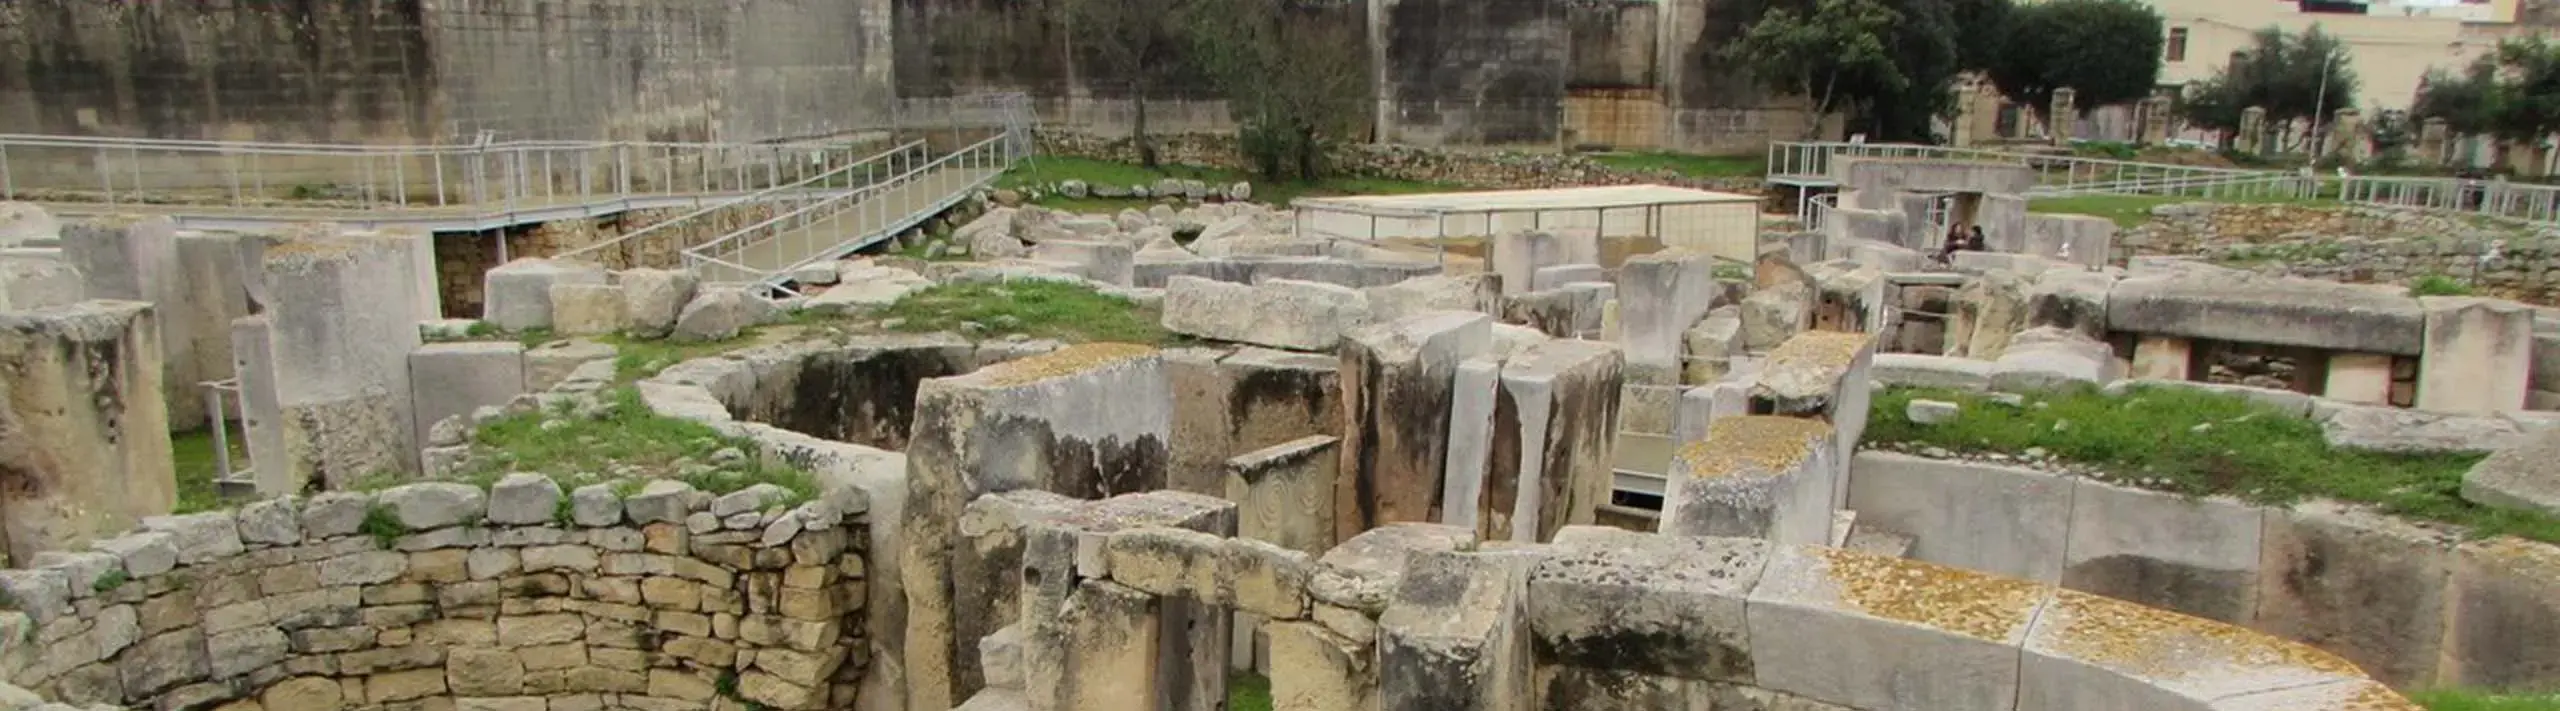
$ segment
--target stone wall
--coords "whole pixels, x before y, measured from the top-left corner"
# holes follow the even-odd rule
[[[656,227],[696,209],[637,210],[596,218],[559,220],[488,233],[440,233],[435,237],[436,269],[445,314],[454,318],[476,318],[483,310],[486,272],[508,260],[530,257],[547,258]],[[617,270],[636,267],[675,268],[682,265],[681,249],[696,246],[772,217],[777,209],[771,202],[725,207],[581,257]],[[499,239],[505,240],[505,260],[500,259]]]
[[[0,617],[0,679],[62,702],[176,709],[315,711],[330,709],[512,709],[849,708],[865,666],[866,509],[822,504],[764,507],[753,491],[718,497],[672,482],[657,482],[626,499],[602,484],[565,492],[546,478],[519,474],[486,491],[460,483],[413,484],[372,494],[334,492],[303,500],[268,500],[230,511],[148,519],[138,531],[100,542],[88,552],[49,555],[35,567],[0,571],[0,585],[17,611]]]
[[[2198,255],[2235,266],[2307,277],[2358,283],[2402,283],[2432,275],[2468,282],[2485,294],[2540,304],[2560,304],[2560,231],[2485,218],[2393,207],[2198,203],[2158,206],[2146,222],[2120,233],[2117,242],[2138,255]],[[2494,250],[2498,258],[2483,261]]]
[[[1692,178],[1669,171],[1629,171],[1609,167],[1585,157],[1567,154],[1451,150],[1388,144],[1335,144],[1328,153],[1328,168],[1346,175],[1480,188],[1519,189],[1608,185],[1661,184],[1715,191],[1759,194],[1764,186],[1758,177]],[[1194,133],[1153,137],[1162,162],[1248,171],[1253,168],[1237,150],[1232,136]],[[1124,137],[1044,130],[1037,138],[1040,154],[1129,162],[1139,159],[1133,143]]]

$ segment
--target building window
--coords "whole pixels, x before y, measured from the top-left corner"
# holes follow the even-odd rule
[[[2188,36],[2188,28],[2170,28],[2166,46],[2166,62],[2182,62],[2186,53]]]

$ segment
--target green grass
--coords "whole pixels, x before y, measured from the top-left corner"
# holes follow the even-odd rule
[[[901,319],[895,330],[914,332],[952,331],[975,337],[1021,334],[1031,338],[1056,339],[1067,343],[1105,341],[1153,344],[1172,342],[1172,334],[1162,328],[1156,311],[1120,297],[1103,294],[1087,285],[1035,280],[1000,283],[978,282],[937,285],[908,295],[877,313],[883,319]],[[978,323],[984,330],[974,334],[961,330],[964,323]]]
[[[617,468],[631,466],[717,494],[733,492],[761,483],[775,484],[793,493],[787,504],[808,500],[818,494],[815,479],[808,472],[755,456],[756,446],[750,441],[725,436],[701,423],[656,414],[642,402],[635,388],[621,387],[605,393],[609,409],[603,417],[593,419],[560,413],[523,412],[502,417],[479,428],[475,445],[487,454],[462,479],[485,488],[509,472],[536,472],[556,480],[564,490],[611,480]],[[708,464],[712,454],[727,447],[749,454],[744,461],[690,473],[675,471],[678,461]]]
[[[2468,296],[2474,293],[2473,287],[2465,281],[2442,275],[2425,275],[2412,281],[2409,288],[2410,296]]]
[[[2407,694],[2411,700],[2432,711],[2560,711],[2560,694],[2526,695],[2504,695],[2460,689],[2437,689],[2411,692]]]
[[[1655,151],[1590,154],[1589,158],[1605,166],[1622,171],[1643,172],[1668,171],[1691,178],[1742,178],[1763,176],[1766,171],[1766,157],[1758,154],[1726,156],[1717,156]]]
[[[2223,253],[2214,261],[2228,266],[2247,267],[2273,263],[2284,264],[2333,261],[2345,253],[2343,246],[2331,243],[2296,243],[2261,245],[2239,245]]]
[[[2510,534],[2560,543],[2560,520],[2523,512],[2474,506],[2458,496],[2462,477],[2481,455],[2394,455],[2329,448],[2317,422],[2264,408],[2239,397],[2181,388],[2140,388],[2119,399],[2088,389],[2034,395],[2028,408],[2007,405],[1974,393],[1893,387],[1877,395],[1865,437],[1871,442],[1928,445],[1955,451],[2017,453],[2039,447],[2058,459],[2097,467],[2113,481],[2191,495],[2225,494],[2264,504],[2283,504],[2314,497],[2372,504],[2391,514],[2464,526],[2477,535]],[[1963,409],[1955,420],[1934,425],[1914,425],[1906,416],[1906,403],[1916,398],[1957,402]]]
[[[1283,206],[1297,197],[1380,194],[1405,194],[1463,189],[1449,184],[1369,178],[1339,177],[1310,182],[1298,181],[1269,181],[1243,172],[1197,165],[1166,164],[1153,169],[1134,164],[1073,157],[1039,157],[1007,172],[996,181],[999,188],[1017,188],[1049,185],[1066,180],[1081,180],[1092,185],[1150,185],[1163,178],[1196,179],[1218,186],[1242,181],[1253,184],[1253,201]],[[1084,213],[1107,213],[1130,207],[1143,209],[1156,202],[1152,199],[1124,198],[1093,198],[1073,199],[1055,195],[1044,195],[1035,203],[1045,207]]]
[[[616,347],[616,383],[623,384],[650,377],[665,368],[687,360],[717,355],[760,343],[760,327],[742,330],[739,335],[726,340],[701,342],[680,342],[669,339],[639,339],[617,334],[598,336],[593,340]]]
[[[217,496],[216,479],[218,475],[213,433],[209,430],[171,434],[171,443],[177,498],[173,513],[182,514],[202,512],[222,508],[224,504]],[[245,432],[239,425],[225,424],[230,429],[228,441],[235,467],[246,465]]]
[[[1271,711],[1273,704],[1269,679],[1248,671],[1233,673],[1229,678],[1229,698],[1228,711]]]

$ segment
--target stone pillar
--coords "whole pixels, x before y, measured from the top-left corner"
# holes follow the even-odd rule
[[[1829,424],[1835,432],[1833,462],[1844,468],[1853,455],[1869,413],[1873,383],[1868,373],[1873,357],[1874,337],[1863,333],[1811,332],[1797,336],[1769,354],[1751,391],[1752,411],[1767,414],[1815,419]],[[1845,478],[1836,478],[1827,496],[1833,508],[1845,507],[1847,494]]]
[[[1722,418],[1749,414],[1754,374],[1740,374],[1737,378],[1691,388],[1682,392],[1676,406],[1671,441],[1675,448],[1703,440],[1713,422]]]
[[[1447,456],[1454,380],[1460,362],[1491,350],[1491,320],[1482,313],[1446,311],[1424,313],[1390,323],[1367,326],[1347,333],[1340,354],[1345,437],[1334,511],[1338,541],[1390,522],[1433,522],[1441,517],[1434,504],[1441,494]]]
[[[2265,148],[2263,143],[2267,129],[2266,124],[2266,111],[2263,107],[2251,106],[2242,111],[2234,143],[2234,149],[2242,153],[2254,154],[2263,152]]]
[[[42,310],[0,312],[0,363],[8,363],[8,376],[0,379],[0,473],[0,540],[11,567],[27,566],[39,551],[80,550],[97,537],[132,529],[143,517],[168,514],[177,501],[166,411],[161,395],[163,368],[156,314],[148,304],[131,301],[86,301]]]
[[[2389,405],[2392,380],[2392,356],[2385,354],[2351,353],[2340,352],[2329,355],[2326,382],[2320,396],[2352,403],[2371,405]]]
[[[2068,87],[2053,90],[2048,112],[2049,132],[2054,145],[2066,145],[2076,134],[2079,111],[2076,99],[2076,90]]]
[[[1534,659],[1526,615],[1528,576],[1541,557],[1522,553],[1487,552],[1483,553],[1423,553],[1410,558],[1394,600],[1379,617],[1378,663],[1381,680],[1377,711],[1439,711],[1458,708],[1476,711],[1527,711],[1534,708]]]
[[[2142,113],[2141,131],[2139,139],[2141,143],[2154,145],[2163,143],[2169,138],[2172,108],[2172,100],[2165,96],[2152,96],[2141,101]]]
[[[1336,538],[1334,493],[1339,469],[1338,436],[1312,435],[1242,455],[1227,461],[1225,498],[1236,503],[1238,513],[1237,535],[1319,557],[1339,542]]]
[[[527,391],[523,345],[510,341],[426,344],[409,356],[409,369],[413,398],[413,439],[423,448],[433,446],[432,428],[447,418],[460,417],[466,420],[473,411],[483,406],[502,406]]]
[[[1716,419],[1704,441],[1679,447],[1671,462],[1659,532],[1667,535],[1754,538],[1805,545],[1827,545],[1833,526],[1833,492],[1841,481],[1841,464],[1835,461],[1837,446],[1834,429],[1818,420],[1758,415]]]
[[[1495,457],[1489,464],[1479,504],[1478,531],[1481,541],[1545,542],[1566,525],[1591,523],[1611,495],[1623,361],[1619,350],[1606,344],[1577,340],[1550,340],[1532,345],[1503,364],[1493,432]],[[1465,500],[1449,500],[1450,509],[1463,508]]]
[[[163,349],[163,382],[171,385],[162,397],[172,425],[189,430],[205,422],[202,395],[194,385],[199,379],[193,349],[192,331],[198,322],[189,313],[171,307],[184,302],[188,296],[178,252],[176,224],[168,217],[141,217],[125,215],[73,223],[63,227],[62,257],[83,274],[87,298],[137,301],[151,304],[157,309],[154,320]]]
[[[2325,137],[2324,154],[2336,157],[2347,162],[2361,162],[2367,157],[2369,144],[2365,137],[2365,127],[2360,111],[2353,108],[2342,108],[2336,112]]]
[[[413,250],[425,246],[413,237],[351,233],[339,235],[305,234],[265,247],[252,299],[265,328],[232,330],[244,382],[244,396],[254,404],[265,395],[245,392],[248,382],[266,383],[278,410],[275,418],[250,418],[250,440],[281,444],[281,451],[251,452],[262,496],[298,495],[316,487],[341,491],[367,475],[412,471],[417,463],[408,357],[421,343],[416,300],[424,297],[417,283]],[[265,342],[243,343],[244,335]],[[248,368],[267,369],[252,376]]]
[[[997,627],[983,613],[956,605],[954,593],[976,583],[953,580],[957,523],[966,504],[975,496],[1038,489],[1081,498],[1164,488],[1171,401],[1158,351],[1138,344],[1083,344],[997,364],[964,375],[924,380],[915,398],[913,438],[907,448],[907,491],[899,517],[896,567],[872,570],[872,585],[889,584],[905,590],[904,610],[873,610],[873,620],[903,620],[902,629],[883,629],[872,638],[874,659],[900,658],[903,664],[874,664],[869,674],[906,677],[865,679],[864,689],[905,689],[908,709],[949,709],[983,683],[967,650]],[[1043,575],[1041,585],[1070,586],[1073,575]],[[1054,586],[1055,598],[1045,610],[1061,605],[1067,588]]]
[[[1719,288],[1714,278],[1712,256],[1680,252],[1658,252],[1629,258],[1620,268],[1618,281],[1619,327],[1625,340],[1628,381],[1645,384],[1669,384],[1678,382],[1684,334],[1712,308]]]
[[[2137,343],[2132,363],[2132,378],[2181,381],[2191,380],[2192,342],[2186,339],[2146,334]]]
[[[1489,512],[1482,504],[1497,455],[1496,417],[1503,403],[1500,359],[1480,356],[1461,363],[1453,379],[1448,452],[1442,480],[1442,510],[1439,522],[1477,532],[1477,537],[1484,540],[1487,515],[1506,516],[1508,512]],[[1515,439],[1503,443],[1516,448],[1520,443]],[[1519,413],[1511,411],[1512,420],[1518,419]],[[1504,456],[1499,459],[1510,460],[1516,456]]]
[[[1342,424],[1338,356],[1298,353],[1246,346],[1232,352],[1208,349],[1173,349],[1162,355],[1173,407],[1167,485],[1171,489],[1219,496],[1227,492],[1226,467],[1231,458],[1312,435],[1338,433]]]
[[[2439,116],[2423,120],[2421,125],[2418,139],[2420,158],[2425,165],[2444,165],[2450,160],[2452,136],[2447,121]]]
[[[2426,323],[2416,402],[2418,409],[2471,414],[2488,414],[2524,410],[2533,358],[2533,311],[2529,307],[2510,301],[2470,297],[2421,297]]]

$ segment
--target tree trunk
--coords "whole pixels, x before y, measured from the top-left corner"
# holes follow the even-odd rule
[[[1133,85],[1134,116],[1132,130],[1132,138],[1142,166],[1151,169],[1157,168],[1159,164],[1159,157],[1147,134],[1148,98],[1149,93],[1144,83],[1140,82]]]
[[[1319,149],[1314,129],[1302,125],[1298,130],[1297,150],[1298,154],[1298,167],[1301,179],[1311,183],[1319,179]]]

